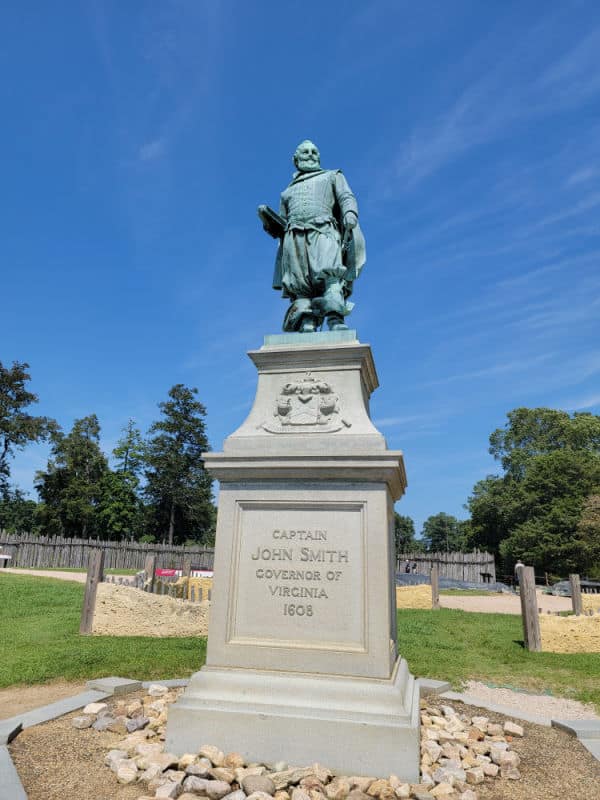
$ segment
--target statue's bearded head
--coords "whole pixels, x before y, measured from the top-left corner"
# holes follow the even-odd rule
[[[320,154],[316,145],[309,140],[305,140],[298,145],[294,155],[293,160],[296,167],[300,172],[308,172],[315,171],[320,169]]]

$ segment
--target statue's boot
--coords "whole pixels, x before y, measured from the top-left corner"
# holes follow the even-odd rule
[[[310,298],[295,298],[289,307],[285,316],[283,326],[283,330],[287,332],[308,332],[316,330],[317,318],[313,311]]]
[[[340,314],[335,313],[331,313],[327,315],[327,321],[329,329],[333,331],[338,330],[348,330],[348,326],[344,322],[344,317]]]
[[[301,332],[314,332],[316,329],[316,322],[314,318],[307,316],[303,317],[300,329]]]

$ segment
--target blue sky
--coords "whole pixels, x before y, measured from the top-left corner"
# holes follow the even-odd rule
[[[465,517],[463,505],[474,483],[497,468],[487,452],[488,436],[515,406],[544,406],[600,412],[600,7],[597,2],[401,2],[241,2],[88,0],[83,2],[8,4],[4,10],[0,89],[3,207],[0,243],[1,361],[29,361],[40,412],[54,417],[68,430],[74,419],[95,411],[102,425],[104,449],[110,450],[130,416],[144,429],[157,415],[156,405],[176,381],[198,387],[208,412],[208,430],[213,450],[244,419],[255,389],[255,371],[245,352],[260,346],[264,334],[279,332],[286,304],[270,287],[275,243],[262,232],[255,210],[259,202],[275,206],[292,173],[291,155],[298,141],[310,136],[320,147],[323,167],[343,169],[358,199],[369,259],[355,290],[351,324],[373,349],[381,386],[372,399],[372,415],[392,448],[404,450],[410,487],[397,509],[421,522],[440,510]],[[46,449],[32,446],[12,465],[15,482],[30,490],[34,471],[45,464]]]

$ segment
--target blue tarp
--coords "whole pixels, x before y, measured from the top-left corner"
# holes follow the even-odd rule
[[[440,589],[464,589],[481,590],[493,592],[512,592],[512,589],[506,584],[500,582],[490,583],[482,583],[458,580],[440,577],[439,582]],[[429,575],[414,573],[396,572],[396,586],[412,586],[426,584],[430,584],[430,579]]]

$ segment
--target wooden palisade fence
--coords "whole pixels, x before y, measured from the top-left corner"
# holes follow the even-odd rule
[[[104,552],[104,569],[144,569],[147,556],[156,555],[156,566],[160,568],[179,567],[187,559],[191,560],[194,567],[211,570],[213,566],[214,548],[200,547],[171,546],[163,544],[149,544],[127,541],[109,541],[94,539],[69,539],[61,537],[48,537],[18,534],[7,534],[0,531],[0,546],[2,552],[11,556],[10,567],[48,568],[65,567],[87,569],[91,553],[98,548]]]
[[[424,552],[398,554],[396,569],[401,573],[405,571],[405,565],[408,560],[411,570],[416,563],[416,573],[429,576],[433,565],[437,563],[439,570],[439,577],[478,583],[486,582],[495,583],[496,579],[496,573],[494,555],[476,550],[470,553],[454,552],[422,553]]]

